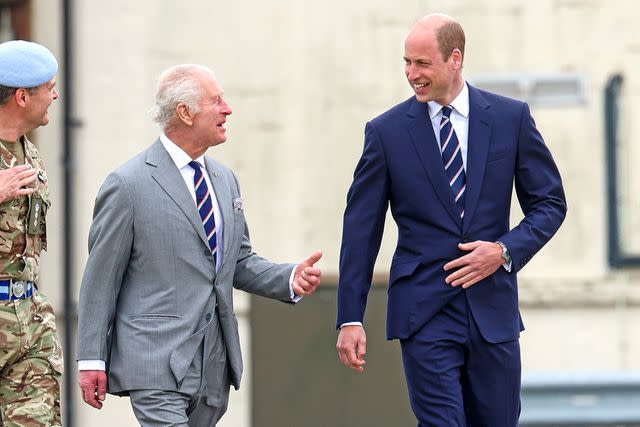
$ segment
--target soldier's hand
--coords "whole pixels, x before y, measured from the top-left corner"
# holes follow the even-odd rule
[[[97,370],[84,370],[78,372],[78,383],[81,390],[82,397],[85,402],[94,408],[101,409],[106,396],[107,378],[105,371]]]
[[[35,188],[25,188],[34,183],[37,177],[37,170],[29,165],[20,165],[5,169],[0,171],[0,203],[14,199],[19,196],[31,194],[35,191]]]
[[[322,251],[316,251],[309,257],[295,267],[294,277],[292,285],[294,293],[299,296],[307,296],[313,293],[321,281],[321,270],[313,265],[319,261],[322,256]]]

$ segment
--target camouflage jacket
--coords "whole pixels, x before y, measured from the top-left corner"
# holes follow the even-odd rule
[[[11,279],[37,281],[38,277],[41,251],[46,250],[46,212],[50,204],[47,178],[43,161],[34,145],[23,136],[26,163],[37,169],[36,190],[31,196],[23,196],[0,203],[0,280]],[[42,230],[41,234],[27,234],[27,227],[29,212],[35,198],[40,198],[43,202],[41,211],[38,218],[39,226]],[[6,169],[17,165],[17,158],[0,142],[0,169]]]

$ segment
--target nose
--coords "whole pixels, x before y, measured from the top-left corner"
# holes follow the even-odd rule
[[[414,80],[417,76],[416,77],[415,69],[413,65],[405,65],[405,73],[407,77],[408,80],[410,81]]]
[[[56,87],[55,89],[54,87],[53,92],[53,99],[55,100],[59,98],[59,93]]]
[[[232,110],[229,103],[228,103],[226,99],[222,98],[223,105],[222,108],[222,113],[226,115],[230,115],[232,114]]]

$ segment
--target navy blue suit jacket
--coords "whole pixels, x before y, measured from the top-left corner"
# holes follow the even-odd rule
[[[519,312],[516,274],[555,233],[565,217],[566,202],[559,172],[532,118],[527,104],[468,86],[470,106],[466,180],[465,218],[461,221],[448,184],[426,104],[411,97],[366,124],[363,154],[356,168],[353,182],[348,194],[343,228],[338,295],[338,325],[363,319],[375,261],[378,253],[388,206],[398,227],[398,241],[391,265],[388,292],[387,339],[407,338],[419,329],[462,289],[445,284],[444,264],[464,254],[457,248],[458,243],[479,240],[505,242],[513,261],[511,274],[502,268],[466,290],[468,303],[483,336],[487,341],[495,343],[517,339],[523,327]],[[525,217],[515,228],[509,230],[509,218],[514,182],[517,196]]]

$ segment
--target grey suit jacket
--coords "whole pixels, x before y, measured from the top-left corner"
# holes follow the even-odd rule
[[[142,389],[178,390],[199,345],[204,339],[215,316],[216,309],[227,351],[231,383],[238,389],[242,373],[242,362],[237,322],[233,307],[232,287],[262,296],[290,302],[288,281],[294,264],[274,264],[253,253],[241,204],[233,202],[241,197],[232,171],[210,158],[205,158],[207,169],[224,219],[222,265],[217,274],[196,206],[179,171],[158,139],[152,146],[116,170],[107,177],[96,198],[93,221],[89,236],[89,256],[80,289],[78,329],[78,360],[106,360],[109,393],[127,394],[127,390]],[[218,366],[208,366],[205,370],[208,380],[213,381],[209,376],[222,375]]]

